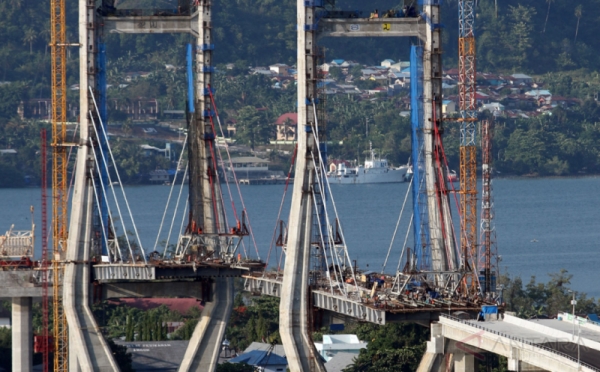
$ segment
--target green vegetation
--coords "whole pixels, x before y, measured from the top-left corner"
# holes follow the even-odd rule
[[[415,324],[387,324],[383,327],[372,324],[362,323],[352,327],[345,333],[356,333],[359,339],[369,342],[367,348],[362,350],[352,366],[347,367],[344,372],[405,372],[416,371],[425,349],[425,342],[429,340],[429,329]]]
[[[169,310],[165,305],[146,311],[124,305],[116,305],[103,302],[92,307],[94,314],[107,339],[123,338],[127,341],[160,341],[169,339],[180,340],[188,340],[191,336],[200,316],[201,312],[198,308],[191,308],[188,314],[184,316],[177,312]],[[183,326],[167,337],[167,322],[174,322],[179,321],[184,322]]]
[[[578,98],[584,103],[579,108],[565,109],[555,108],[550,115],[518,119],[498,119],[494,159],[496,169],[505,174],[526,175],[573,175],[600,172],[599,130],[600,112],[594,98],[600,90],[600,56],[593,52],[600,47],[598,39],[600,11],[593,0],[564,1],[538,0],[525,3],[517,0],[496,1],[484,0],[478,2],[476,27],[479,70],[497,73],[523,72],[531,74],[555,95]],[[262,76],[247,76],[249,66],[295,63],[295,0],[218,1],[214,6],[214,60],[222,74],[216,74],[213,83],[222,121],[236,120],[236,141],[260,150],[274,134],[273,122],[281,114],[295,110],[295,86],[292,82],[287,88],[272,89],[270,80]],[[0,156],[0,187],[19,187],[39,184],[39,130],[43,124],[17,118],[17,110],[22,101],[50,97],[49,0],[27,3],[21,0],[0,3],[0,38],[6,41],[0,48],[0,149],[17,149],[17,154]],[[110,101],[133,106],[138,98],[157,98],[160,110],[185,109],[186,84],[185,77],[185,44],[195,41],[188,35],[130,35],[106,34],[108,94]],[[398,165],[408,160],[410,143],[408,121],[398,117],[398,112],[407,109],[398,98],[375,97],[375,101],[360,101],[343,96],[329,98],[328,135],[333,142],[343,141],[343,145],[329,147],[331,157],[362,160],[370,140],[381,155]],[[372,39],[356,40],[323,40],[327,59],[340,58],[376,65],[385,58],[407,61],[411,40]],[[130,135],[133,125],[121,111],[109,109],[109,120],[123,124],[122,131],[126,136],[113,139],[112,143],[125,183],[136,183],[151,170],[171,167],[159,156],[144,157],[139,149],[140,139]],[[457,66],[457,1],[445,1],[443,7],[445,67]],[[359,9],[366,15],[375,7],[386,9],[403,5],[399,0],[380,0],[367,6],[360,0],[338,0],[338,6],[344,9]],[[451,166],[457,164],[458,129],[454,123],[446,123],[445,141]],[[175,1],[125,0],[118,7],[133,8],[175,7]],[[68,39],[75,41],[78,5],[75,0],[67,0]],[[78,54],[71,48],[68,55],[68,87],[78,83]],[[78,90],[68,90],[69,105],[78,106]],[[146,72],[143,78],[125,79],[127,72]],[[366,89],[378,85],[373,81],[357,81],[357,85]],[[343,72],[334,68],[331,77],[341,79]],[[369,119],[369,136],[365,135],[365,121]],[[284,170],[287,160],[276,159]],[[355,76],[359,72],[356,66],[349,72]],[[78,120],[72,112],[69,121]],[[224,63],[233,63],[229,71]]]
[[[279,298],[267,297],[253,298],[251,305],[247,306],[244,304],[242,295],[238,294],[235,299],[234,306],[228,325],[225,337],[230,341],[230,348],[240,351],[245,349],[253,342],[267,342],[275,344],[281,343],[279,332]]]

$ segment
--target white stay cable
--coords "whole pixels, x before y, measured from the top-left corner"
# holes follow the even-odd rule
[[[173,190],[176,183],[178,173],[181,165],[187,142],[188,133],[186,133],[184,140],[184,144],[182,148],[180,156],[178,161],[174,179],[173,179],[165,208],[158,231],[155,243],[153,248],[153,252],[156,250],[162,230],[164,222],[170,202]],[[185,182],[185,177],[183,175],[182,184]]]
[[[115,161],[110,145],[107,146],[110,156],[111,160],[114,165],[114,169],[119,183],[127,209],[133,226],[134,232],[138,242],[142,255],[143,260],[147,264],[146,254],[141,241],[130,207],[129,203],[124,190],[123,184],[121,180],[116,161]],[[109,143],[107,134],[103,124],[102,120],[99,115],[98,115],[104,138],[107,144]],[[92,97],[97,114],[99,112],[95,98],[92,90],[89,86],[90,96]],[[97,135],[97,130],[94,124],[94,129]]]
[[[336,263],[336,259],[337,257],[337,266],[341,268],[338,256],[333,254],[334,246],[333,241],[329,235],[328,239],[328,243],[330,247],[332,258],[333,269],[337,283],[342,283],[340,287],[344,295],[347,295],[344,284],[343,286],[343,279],[339,277],[339,272],[335,269]],[[325,250],[326,247],[323,238],[323,232],[319,231],[319,235],[323,246],[323,256],[325,257],[326,265],[326,272],[330,283],[331,291],[333,295],[333,289],[334,283],[331,282],[331,276],[329,270],[329,263],[327,258],[327,254]],[[313,202],[316,213],[318,225],[321,231],[322,225],[321,216],[318,210],[318,206],[316,202],[314,187],[312,192],[313,196]],[[325,214],[325,221],[326,227],[330,226],[326,208],[324,208]],[[323,189],[320,179],[317,175],[317,180],[321,193]],[[315,158],[313,153],[312,159],[313,165],[316,168]]]
[[[184,209],[181,222],[178,241],[176,242],[175,247],[175,251],[174,253],[177,257],[178,253],[179,241],[180,241],[183,234],[183,229],[184,223],[188,208],[189,204],[190,203],[184,203]],[[168,247],[168,243],[167,242],[166,247]],[[165,253],[166,255],[166,250]]]
[[[164,250],[163,251],[163,257],[166,252],[168,247],[174,224],[180,201],[185,182],[182,182],[181,185],[176,203],[175,210],[174,210],[172,219]],[[188,172],[189,166],[186,166],[183,178],[184,181],[186,177]]]
[[[344,243],[344,249],[345,257],[348,261],[348,267],[350,268],[352,277],[356,291],[359,293],[359,290],[355,275],[354,268],[351,264],[351,259],[350,259],[347,247],[345,243],[346,242],[341,222],[339,222],[340,231],[341,238]],[[329,181],[328,182],[327,178],[325,183],[327,186],[328,191],[331,199],[332,205],[334,209],[334,213],[338,220],[339,221],[339,216],[336,205],[334,200]],[[321,169],[324,173],[326,171],[325,166],[321,161]],[[315,140],[316,142],[318,148],[319,146],[319,140],[315,136]],[[314,132],[313,135],[314,137]]]
[[[329,282],[330,292],[333,296],[333,291],[334,283],[332,283],[331,276],[329,270],[329,263],[327,258],[327,254],[325,252],[325,244],[322,233],[319,233],[320,240],[322,245],[322,253],[325,259],[326,269],[327,278]],[[318,207],[316,201],[314,189],[313,188],[312,193],[313,207],[314,207],[316,211]],[[315,213],[317,217],[317,221],[320,227],[321,225],[320,215],[317,211],[317,213]],[[334,265],[333,269],[336,274],[336,279],[339,283],[339,279],[337,274],[337,270],[335,270],[335,266]]]
[[[120,207],[118,201],[116,197],[116,193],[114,189],[112,179],[109,172],[107,172],[110,186],[113,196],[121,224],[123,229],[126,242],[131,255],[131,259],[135,265],[135,257],[129,240],[127,237],[127,232],[126,228]],[[95,160],[97,164],[99,163],[97,154],[95,150],[94,146],[90,146],[94,155]],[[102,151],[101,147],[99,147],[101,153],[104,166],[108,169],[108,165]],[[91,144],[93,139],[89,138]],[[95,122],[92,126],[95,128]],[[92,121],[93,122],[93,118]]]
[[[402,218],[405,206],[409,195],[411,191],[411,187],[413,182],[414,177],[411,177],[411,180],[408,186],[401,210],[396,224],[387,254],[384,263],[383,262],[381,273],[383,274],[386,267],[389,256],[393,246],[400,223]]]
[[[397,274],[400,270],[401,263],[402,261],[402,257],[404,257],[406,246],[408,238],[413,221],[414,216],[415,215],[411,214],[411,218],[409,222],[408,230],[403,244],[403,248],[399,259],[397,268],[396,272]]]
[[[248,222],[248,227],[250,235],[251,236],[257,257],[260,261],[260,256],[258,250],[256,241],[253,232],[250,220],[244,201],[236,174],[232,163],[231,156],[227,143],[225,147],[228,158],[230,168],[234,177],[234,181],[237,188],[238,194],[242,205],[243,211]],[[219,115],[216,116],[217,121],[222,138],[225,138]],[[215,107],[214,100],[211,95],[211,99],[213,103]],[[228,189],[229,187],[228,183],[227,185]],[[215,109],[216,112],[216,106]],[[233,204],[233,198],[232,201]],[[242,242],[243,245],[243,239]],[[245,251],[245,245],[244,248]]]
[[[343,261],[340,257],[335,246],[335,242],[331,234],[328,234],[328,242],[330,246],[331,257],[333,265],[337,264],[341,268],[343,265]],[[324,187],[323,182],[322,173],[320,172],[315,172],[320,194],[324,195],[325,190]],[[323,208],[325,215],[325,225],[328,230],[331,225],[325,200],[323,197],[323,202],[324,204]],[[313,166],[316,170],[318,168],[315,161],[315,154],[311,152],[312,156],[312,160]],[[319,220],[319,226],[321,229],[322,225]],[[319,213],[316,214],[320,221]],[[322,230],[320,233],[322,234]]]
[[[93,173],[90,168],[90,176],[94,190],[94,194],[96,203],[99,209],[100,207],[100,203],[96,186]],[[103,232],[104,242],[108,250],[110,251],[108,241],[108,234],[107,236],[108,229],[105,227],[103,218],[100,218],[101,227]],[[122,255],[119,247],[117,238],[115,241],[118,254],[122,262]],[[105,196],[107,194],[102,181],[102,177],[99,177],[101,184],[102,192]],[[111,216],[110,209],[107,202],[107,205],[109,216]],[[109,263],[112,263],[110,252],[109,253]]]

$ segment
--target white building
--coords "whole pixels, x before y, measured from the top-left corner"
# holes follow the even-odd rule
[[[450,100],[443,100],[442,105],[442,114],[452,114],[456,112],[456,104],[454,101]]]
[[[487,110],[491,113],[495,115],[502,115],[505,110],[505,106],[500,103],[496,102],[492,102],[492,103],[482,105],[479,111],[482,112]]]
[[[283,64],[278,63],[270,66],[269,65],[269,70],[273,72],[278,75],[285,76],[287,76],[289,73],[290,66]]]
[[[368,343],[363,341],[360,341],[356,335],[350,334],[345,335],[323,335],[323,341],[320,343],[315,342],[315,346],[320,355],[327,361],[331,360],[336,354],[343,352],[358,355],[360,350],[367,347]]]
[[[381,62],[381,66],[383,67],[390,68],[395,62],[393,60],[389,59],[385,59],[385,60]]]

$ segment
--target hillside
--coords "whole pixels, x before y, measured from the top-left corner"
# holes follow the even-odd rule
[[[573,103],[567,108],[548,105],[543,112],[533,115],[518,112],[498,118],[496,167],[505,174],[569,175],[600,172],[600,127],[600,111],[595,99],[600,91],[600,56],[593,51],[600,49],[599,0],[577,0],[573,2],[550,0],[532,0],[520,3],[516,0],[480,0],[477,9],[478,71],[496,74],[525,73],[531,75],[536,84]],[[274,130],[270,126],[279,115],[294,110],[294,88],[271,90],[272,80],[249,74],[248,67],[286,63],[292,67],[295,62],[295,0],[249,0],[217,1],[213,9],[214,62],[223,73],[226,63],[233,63],[233,69],[215,77],[216,94],[223,120],[238,126],[237,141],[253,146],[267,143]],[[38,124],[32,126],[16,117],[19,104],[46,105],[50,99],[49,0],[28,3],[23,0],[0,1],[0,78],[0,149],[13,148],[20,149],[14,160],[0,159],[2,174],[35,176],[39,167],[36,160]],[[185,65],[185,44],[196,42],[189,35],[128,35],[108,34],[103,36],[107,45],[109,97],[114,107],[109,108],[109,120],[130,126],[140,119],[128,117],[125,112],[135,105],[150,104],[165,110],[183,110],[185,106],[185,71],[179,67]],[[397,165],[407,161],[410,148],[410,133],[407,119],[398,119],[398,111],[406,111],[406,89],[394,97],[368,96],[364,92],[382,85],[364,76],[351,76],[362,94],[352,99],[341,94],[331,98],[329,129],[333,141],[344,141],[344,145],[330,147],[331,156],[348,159],[362,159],[369,140],[385,156]],[[365,39],[357,40],[325,39],[326,61],[337,59],[353,60],[365,66],[379,65],[382,60],[407,61],[412,39]],[[457,0],[446,0],[443,5],[444,43],[444,61],[446,69],[457,66]],[[74,48],[68,51],[68,97],[71,108],[69,120],[76,121],[78,114],[78,51]],[[374,0],[367,6],[360,0],[338,0],[339,8],[361,10],[365,16],[376,8],[382,11],[402,5],[402,1]],[[176,6],[178,0],[120,0],[118,8],[168,8]],[[76,41],[77,0],[67,0],[68,39]],[[139,159],[128,170],[132,180],[160,164],[150,159]],[[446,147],[451,162],[457,163],[457,130],[448,124]],[[138,138],[116,140],[114,145],[123,147],[122,153],[135,154]],[[507,88],[498,92],[498,103],[510,93]],[[0,185],[20,185],[24,182],[10,183],[6,178]],[[370,120],[368,137],[364,129],[366,119]],[[445,95],[456,95],[451,89]]]

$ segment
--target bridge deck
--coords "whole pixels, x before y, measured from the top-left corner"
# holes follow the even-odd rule
[[[418,321],[428,322],[436,321],[441,313],[462,311],[474,315],[480,311],[482,303],[477,303],[447,299],[424,299],[411,293],[398,295],[392,294],[389,288],[380,289],[375,291],[375,295],[371,297],[372,288],[339,283],[334,289],[330,286],[328,280],[324,280],[320,285],[312,288],[313,303],[315,307],[341,314],[350,317],[378,324],[389,322]],[[262,273],[257,272],[242,277],[246,280],[245,289],[251,292],[263,295],[279,297],[282,291],[282,274],[268,273],[263,277]],[[347,296],[340,290],[341,286],[345,286]]]
[[[262,270],[265,265],[259,261],[254,261],[230,264],[216,261],[207,261],[200,263],[191,262],[182,264],[160,261],[144,264],[97,264],[93,266],[94,270],[94,278],[101,283],[107,282],[136,280],[149,281],[165,279],[190,279],[212,277],[238,277],[253,271]]]
[[[548,370],[556,370],[567,371],[576,370],[580,362],[584,371],[600,371],[600,344],[596,341],[600,335],[597,331],[586,332],[585,337],[582,330],[580,339],[577,335],[573,339],[571,323],[554,320],[525,320],[506,314],[502,320],[479,322],[472,320],[460,320],[443,315],[439,320],[443,328],[442,335],[457,342],[458,348],[464,352],[478,354],[477,349],[488,351],[504,356],[515,361],[519,361]],[[428,352],[434,352],[434,346],[428,344]],[[476,350],[466,348],[465,345],[474,346]],[[578,348],[580,358],[578,361]]]

